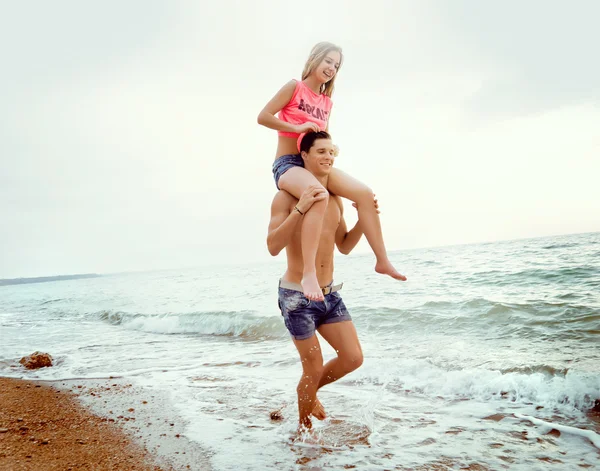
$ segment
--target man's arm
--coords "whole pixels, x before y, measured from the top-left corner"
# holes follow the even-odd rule
[[[340,208],[340,221],[335,236],[335,242],[338,249],[341,253],[345,255],[349,254],[359,241],[363,234],[363,232],[360,226],[360,219],[350,231],[347,230],[347,226],[343,214],[343,205],[340,198],[336,197],[335,199]]]
[[[296,201],[294,197],[285,191],[279,191],[274,197],[271,208],[271,217],[268,230],[267,243],[269,253],[274,256],[278,255],[290,242],[295,231],[298,223],[302,217],[310,208],[314,202],[322,200],[327,196],[326,191],[321,187],[311,186],[304,192],[292,211],[290,213],[290,208],[293,201]]]

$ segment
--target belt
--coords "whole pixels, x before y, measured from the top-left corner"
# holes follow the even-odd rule
[[[296,283],[292,283],[282,279],[279,279],[279,287],[290,290],[302,292],[304,291],[301,285]],[[327,295],[342,289],[343,283],[335,285],[333,283],[321,289],[323,295]]]

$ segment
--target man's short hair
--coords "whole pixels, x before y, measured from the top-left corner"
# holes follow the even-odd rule
[[[308,153],[314,144],[316,140],[321,139],[327,139],[331,140],[331,137],[329,133],[325,131],[321,131],[317,132],[310,132],[305,135],[302,139],[300,146],[300,152],[306,152]]]

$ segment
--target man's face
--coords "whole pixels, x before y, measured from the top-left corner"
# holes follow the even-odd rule
[[[334,147],[332,141],[329,139],[317,139],[310,149],[308,153],[303,152],[302,155],[306,169],[316,176],[324,176],[329,175],[334,162]]]

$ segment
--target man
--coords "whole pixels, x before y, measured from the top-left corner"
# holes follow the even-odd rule
[[[333,258],[335,245],[342,254],[348,254],[356,245],[363,234],[359,222],[348,232],[343,216],[343,206],[340,198],[326,193],[327,179],[333,165],[335,149],[329,134],[325,132],[308,133],[303,139],[300,148],[305,167],[315,176],[322,186],[314,186],[307,189],[298,200],[285,191],[278,191],[272,203],[267,242],[269,252],[275,257],[286,247],[288,267],[279,284],[279,305],[287,328],[300,355],[303,371],[298,387],[299,428],[312,428],[311,414],[321,420],[327,416],[316,396],[318,389],[357,369],[363,363],[363,355],[354,325],[339,292],[341,285],[333,285]],[[324,296],[324,301],[312,301],[305,297],[300,283],[303,273],[303,264],[301,242],[301,231],[303,215],[307,212],[315,201],[328,200],[316,257],[317,277]],[[315,330],[334,348],[338,356],[324,365],[320,346]]]

